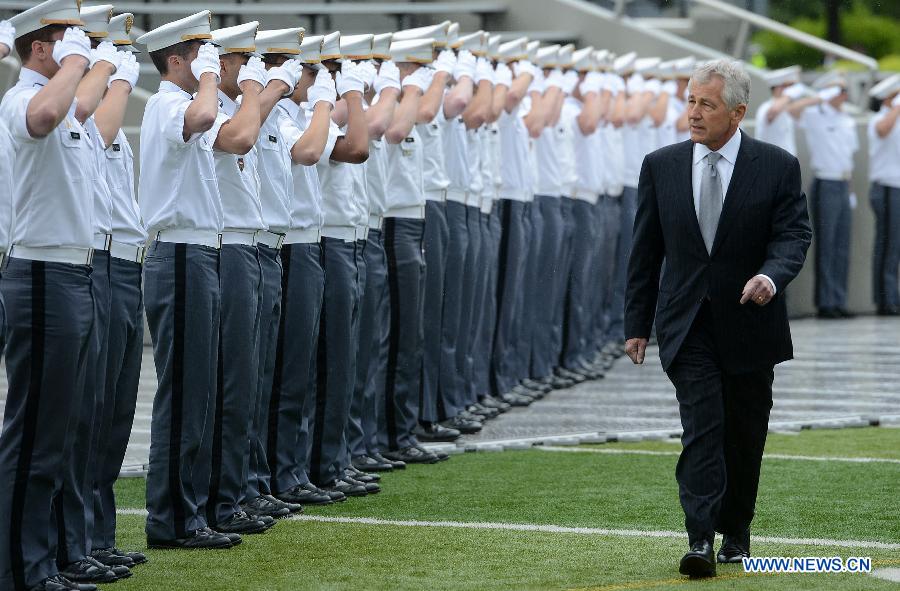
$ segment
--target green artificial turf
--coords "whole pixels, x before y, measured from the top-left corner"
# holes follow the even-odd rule
[[[137,568],[133,578],[116,584],[117,590],[193,590],[284,591],[304,589],[593,589],[609,591],[631,589],[684,589],[689,585],[704,589],[898,589],[897,585],[865,575],[744,575],[739,565],[722,567],[715,582],[688,582],[677,574],[677,560],[686,548],[685,540],[551,533],[302,521],[284,521],[264,535],[247,537],[240,547],[226,551],[150,551],[151,563]],[[418,466],[383,476],[383,493],[324,508],[308,508],[307,515],[433,521],[501,522],[606,528],[681,531],[682,519],[674,476],[675,457],[531,451],[466,454],[434,466]],[[900,543],[900,464],[862,464],[769,460],[764,463],[754,535],[872,540]],[[769,452],[794,454],[886,457],[897,449],[899,430],[854,429],[770,436]],[[900,552],[756,543],[752,547],[756,556],[871,556],[879,566],[900,566]],[[144,548],[142,516],[122,515],[119,545],[125,548]],[[129,479],[118,483],[119,507],[142,508],[144,480]],[[616,447],[678,449],[677,444],[610,444]]]

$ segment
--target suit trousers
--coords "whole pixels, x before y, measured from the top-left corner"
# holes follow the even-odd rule
[[[283,246],[281,253],[282,268],[281,318],[278,330],[271,393],[268,409],[268,430],[266,440],[266,454],[270,475],[270,487],[274,493],[284,493],[298,485],[309,483],[309,450],[305,409],[311,406],[315,390],[313,365],[318,341],[325,279],[322,261],[322,249],[320,243],[298,243]]]
[[[308,435],[311,446],[309,477],[317,485],[326,486],[343,477],[348,458],[345,434],[356,380],[356,361],[359,339],[360,288],[365,283],[365,269],[362,262],[362,248],[357,241],[346,241],[330,238],[322,238],[322,247],[325,275],[324,295],[315,365],[315,398],[305,418],[308,423]]]
[[[281,312],[282,290],[282,269],[279,251],[260,244],[257,248],[262,280],[261,285],[258,373],[257,399],[251,409],[251,417],[248,478],[241,496],[242,503],[264,494],[271,494],[271,477],[267,458],[268,420],[268,410],[270,405]]]
[[[361,306],[358,355],[354,396],[347,428],[348,450],[352,458],[377,452],[377,413],[381,406],[377,401],[383,401],[384,374],[386,366],[387,334],[389,318],[387,287],[387,266],[381,230],[371,229],[364,251],[366,271],[366,283]]]
[[[625,293],[629,260],[631,252],[634,224],[637,208],[637,187],[626,186],[620,199],[620,216],[618,222],[619,232],[616,250],[613,290],[610,302],[610,320],[608,332],[608,340],[617,343],[623,343],[625,338],[624,316],[625,300]]]
[[[530,316],[535,322],[531,360],[531,374],[536,377],[549,376],[557,361],[558,351],[554,354],[554,323],[556,319],[556,300],[562,267],[561,255],[565,233],[561,197],[536,196],[536,201],[540,204],[543,227],[541,238],[541,246],[535,278],[534,316]]]
[[[553,316],[551,332],[552,338],[550,353],[551,364],[555,367],[561,364],[567,335],[568,306],[572,303],[571,296],[574,249],[578,227],[574,214],[576,206],[575,199],[568,197],[563,197],[559,199],[563,223],[563,232],[560,246],[559,259],[554,285],[553,308]]]
[[[421,383],[425,274],[426,270],[423,252],[425,220],[388,217],[385,221],[384,242],[388,266],[388,283],[390,307],[390,321],[383,412],[379,413],[379,448],[385,451],[399,449],[419,444],[413,433],[419,415],[418,402]]]
[[[592,288],[597,290],[596,310],[594,316],[594,342],[600,350],[606,342],[613,339],[609,329],[611,313],[611,307],[616,269],[616,253],[620,230],[620,223],[621,207],[620,196],[602,195],[599,202],[600,232],[601,239],[598,244],[597,269]]]
[[[750,526],[754,514],[763,452],[772,400],[773,368],[731,375],[723,370],[717,352],[721,349],[716,341],[712,317],[708,304],[702,304],[685,340],[667,373],[676,390],[683,430],[682,441],[683,448],[675,470],[681,503],[685,516],[685,524],[691,544],[700,539],[712,539],[716,531],[726,534],[739,535]]]
[[[9,384],[0,436],[0,588],[22,591],[57,573],[56,556],[57,538],[50,535],[53,497],[62,486],[64,469],[70,462],[76,422],[82,403],[94,322],[94,308],[90,267],[60,263],[49,263],[10,258],[5,266],[0,284],[5,305],[7,332],[6,370]]]
[[[205,246],[154,241],[150,246],[144,264],[145,308],[154,348],[154,359],[159,383],[153,404],[147,490],[148,517],[146,527],[147,537],[163,540],[182,538],[191,532],[207,526],[206,515],[212,454],[212,419],[216,403],[221,291],[219,280],[219,250]]]
[[[465,206],[468,245],[465,258],[462,289],[462,308],[460,316],[460,329],[456,353],[457,369],[461,387],[456,392],[456,408],[464,409],[476,396],[473,388],[474,371],[474,347],[476,343],[475,334],[481,314],[481,302],[478,295],[483,284],[483,254],[480,223],[481,219],[480,208],[475,206]]]
[[[94,305],[94,321],[91,344],[88,350],[88,371],[86,375],[80,409],[76,410],[76,419],[73,444],[70,456],[63,470],[62,487],[55,497],[53,507],[56,520],[51,525],[51,536],[58,536],[57,561],[61,569],[68,564],[85,558],[91,551],[91,537],[94,527],[94,510],[93,493],[105,392],[110,304],[109,252],[95,251],[92,262],[91,283]]]
[[[142,361],[144,328],[142,284],[142,264],[113,257],[109,261],[110,307],[106,377],[96,460],[96,470],[93,495],[94,503],[94,525],[92,539],[92,548],[106,549],[116,545],[116,505],[114,487],[123,463],[134,420]]]
[[[449,394],[455,386],[455,375],[448,363],[455,363],[453,355],[447,356],[445,348],[445,332],[449,327],[444,314],[449,298],[452,303],[452,294],[457,293],[459,288],[458,282],[454,281],[449,285],[445,282],[449,272],[454,278],[459,269],[448,270],[448,262],[457,249],[449,225],[450,203],[435,201],[426,201],[424,254],[427,270],[425,282],[423,327],[424,331],[423,370],[419,405],[420,413],[419,420],[426,422],[435,422],[444,418],[453,399]]]
[[[510,391],[523,376],[517,354],[519,339],[524,318],[525,284],[529,245],[525,222],[526,208],[530,214],[530,203],[504,199],[496,203],[492,216],[500,222],[502,229],[497,253],[496,312],[496,329],[491,355],[491,393],[500,394]]]
[[[540,255],[543,244],[544,225],[540,202],[536,196],[534,201],[527,203],[523,217],[525,233],[528,238],[522,285],[521,304],[522,313],[517,320],[519,328],[516,350],[517,367],[516,376],[517,381],[531,377],[545,377],[532,373],[531,360],[534,347],[534,330],[539,321],[543,304],[538,292],[538,281],[541,259]]]
[[[443,290],[441,320],[440,359],[437,420],[443,420],[453,417],[462,409],[460,405],[466,385],[463,377],[464,365],[459,358],[463,351],[464,327],[462,323],[466,282],[472,273],[466,266],[470,238],[467,222],[467,207],[459,202],[449,201],[446,204],[446,223],[448,230],[448,237],[442,282]],[[440,273],[440,270],[433,271],[429,263],[428,245],[426,241],[427,284],[433,274]],[[433,321],[428,319],[426,313],[425,342],[431,338],[428,332]],[[430,231],[426,216],[426,237]],[[426,292],[426,307],[429,296]],[[423,414],[422,419],[430,420]]]
[[[475,349],[473,386],[476,394],[474,402],[479,398],[490,392],[490,371],[494,338],[497,320],[497,293],[499,244],[502,233],[499,211],[499,202],[495,202],[491,213],[481,213],[482,244],[485,255],[484,283],[481,297],[483,302],[481,318],[476,336],[477,341]]]
[[[568,368],[573,368],[586,361],[588,334],[590,332],[592,304],[597,288],[590,284],[596,258],[597,244],[604,239],[602,235],[598,234],[595,214],[597,209],[595,205],[582,200],[573,200],[571,204],[571,212],[574,224],[571,261],[566,301],[564,307],[563,334],[564,338],[560,364]]]
[[[873,292],[876,305],[880,308],[893,308],[900,307],[900,287],[898,287],[898,269],[900,269],[900,188],[888,186],[873,182],[870,191],[870,200],[876,221],[876,232],[873,256]]]
[[[849,201],[849,182],[814,179],[810,194],[815,240],[815,271],[816,275],[815,300],[818,309],[842,309],[846,307],[852,213]]]

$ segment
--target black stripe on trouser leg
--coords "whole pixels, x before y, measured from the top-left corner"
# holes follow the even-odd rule
[[[325,415],[328,392],[327,391],[327,374],[328,368],[327,345],[327,332],[326,322],[327,314],[324,309],[320,315],[319,328],[319,336],[317,348],[316,369],[316,382],[315,405],[313,432],[313,439],[310,458],[310,467],[309,476],[314,483],[320,485],[332,484],[320,482],[323,436],[325,425]],[[323,240],[322,251],[325,248]]]
[[[211,463],[211,473],[209,485],[209,494],[206,506],[206,512],[207,522],[212,526],[218,523],[216,511],[219,500],[222,464],[223,435],[224,369],[222,339],[221,332],[218,344],[218,352],[216,388],[216,398],[214,414]]]
[[[881,257],[878,274],[878,286],[876,291],[877,305],[881,307],[889,305],[887,301],[887,291],[885,277],[887,270],[887,263],[889,256],[891,242],[890,191],[886,185],[879,185],[883,196],[883,226],[884,230],[882,240],[882,248]]]
[[[501,200],[499,204],[501,211],[501,234],[497,258],[497,277],[495,297],[496,314],[494,320],[494,345],[500,347],[492,347],[491,351],[486,352],[492,356],[491,365],[502,367],[500,357],[507,354],[503,347],[506,343],[498,342],[497,337],[503,312],[507,286],[507,273],[510,244],[512,207],[509,201]],[[494,393],[502,393],[506,386],[500,383],[501,379],[498,372],[489,368],[490,387]],[[511,305],[507,301],[506,305]]]
[[[388,351],[385,384],[385,415],[389,449],[397,449],[397,433],[395,399],[396,377],[399,348],[400,311],[399,306],[399,281],[397,275],[398,271],[395,246],[396,230],[396,220],[388,217],[385,221],[385,237],[384,244],[387,257],[388,271],[387,275],[390,306],[390,321]]]
[[[268,418],[267,457],[272,482],[276,482],[276,476],[279,470],[278,460],[279,420],[279,411],[283,382],[285,337],[286,339],[286,319],[288,315],[288,288],[290,276],[292,245],[287,245],[281,250],[282,268],[282,292],[281,305],[282,315],[279,324],[271,397],[269,403]]]
[[[20,451],[17,466],[11,506],[10,539],[11,567],[16,591],[24,591],[26,588],[22,547],[22,529],[24,514],[24,507],[35,439],[44,365],[44,345],[46,314],[45,306],[46,290],[45,263],[34,260],[32,264],[32,308],[31,331],[31,367],[28,400],[26,404],[24,426]]]
[[[814,305],[817,309],[821,304],[819,295],[822,263],[822,240],[817,240],[815,247],[814,276],[815,277],[814,298]],[[812,211],[813,217],[812,221],[814,227],[822,223],[821,198],[819,191],[819,179],[814,178],[811,188]]]
[[[181,461],[181,443],[183,424],[183,410],[185,359],[187,275],[187,245],[180,243],[175,245],[175,281],[173,351],[173,365],[171,415],[169,450],[169,490],[176,538],[186,537],[185,518],[186,511],[180,493],[182,486],[180,473]]]

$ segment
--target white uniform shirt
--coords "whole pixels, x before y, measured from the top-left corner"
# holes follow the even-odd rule
[[[113,241],[130,246],[143,247],[148,239],[146,234],[135,195],[134,176],[134,156],[129,141],[121,129],[114,141],[103,152],[103,172],[111,194],[112,204],[112,237]]]
[[[625,123],[620,129],[624,154],[623,182],[625,186],[636,188],[639,182],[640,170],[646,153],[645,151],[641,128],[642,122],[635,125]]]
[[[352,194],[355,198],[356,212],[355,218],[357,227],[363,229],[367,227],[370,213],[367,191],[367,167],[365,162],[358,164],[348,164],[348,169],[352,182]]]
[[[581,132],[577,128],[577,118],[580,114],[582,107],[581,102],[571,97],[567,97],[563,105],[560,120],[558,124],[559,132],[559,157],[562,180],[562,194],[570,198],[574,195],[579,179],[575,149],[575,136]]]
[[[592,204],[597,202],[600,194],[605,191],[605,173],[606,163],[603,157],[603,140],[599,126],[593,134],[584,135],[575,120],[573,128],[573,144],[575,161],[576,181],[572,195],[578,199],[587,201]]]
[[[416,128],[423,144],[424,179],[426,192],[441,191],[448,188],[450,184],[450,180],[447,175],[444,152],[443,131],[446,121],[443,112],[443,107],[441,106],[435,119],[428,123],[417,124]]]
[[[324,222],[324,216],[322,210],[322,194],[316,166],[309,166],[293,164],[291,168],[293,185],[291,195],[290,210],[291,220],[290,229],[295,230],[305,230],[313,228],[320,228]],[[287,97],[279,102],[277,107],[286,116],[280,119],[280,130],[285,142],[291,150],[308,126],[309,122],[306,111]],[[333,147],[333,141],[336,137],[329,136],[329,145],[325,147],[329,154]]]
[[[5,158],[0,158],[0,252],[6,252],[9,246],[13,222],[14,156],[16,148],[14,140],[4,123],[0,119],[0,153],[10,155]]]
[[[615,197],[621,196],[624,188],[624,181],[625,157],[622,130],[609,123],[603,123],[600,129],[602,152],[605,156],[604,177],[604,190],[605,194]]]
[[[424,164],[422,143],[417,131],[414,126],[408,137],[398,144],[389,144],[387,149],[388,159],[388,171],[387,216],[418,219],[424,219],[424,207],[425,203],[423,169]]]
[[[676,137],[676,143],[686,141],[690,139],[690,130],[678,131],[677,126],[677,121],[685,112],[687,108],[686,102],[680,98],[676,97],[672,97],[669,104],[674,105],[677,114],[675,131]]]
[[[448,198],[460,202],[461,198],[454,197],[454,193],[460,194],[468,191],[472,181],[468,153],[468,145],[466,127],[461,115],[451,120],[443,119],[443,126],[442,135],[444,150],[445,171],[448,179]]]
[[[324,217],[323,235],[327,235],[326,229],[330,227],[353,228],[367,223],[367,218],[363,221],[354,191],[354,186],[351,165],[330,159],[338,139],[346,134],[334,122],[330,120],[328,147],[322,155],[317,165],[317,169],[322,190],[322,205]],[[311,112],[307,111],[307,117],[311,116]]]
[[[900,120],[895,124],[889,134],[884,137],[880,137],[875,128],[876,124],[888,115],[891,109],[884,106],[870,119],[868,126],[868,135],[870,174],[870,180],[889,187],[900,188]]]
[[[556,197],[561,196],[563,190],[562,181],[562,171],[560,161],[560,144],[559,140],[562,135],[559,122],[556,126],[545,128],[535,142],[535,154],[537,166],[537,182],[536,193],[543,196]]]
[[[104,152],[106,147],[93,116],[85,122],[84,127],[89,139],[92,153],[92,177],[90,182],[94,199],[94,232],[95,236],[94,248],[103,248],[107,235],[111,235],[112,215],[112,196],[103,171]]]
[[[494,172],[494,159],[492,151],[493,137],[496,130],[492,125],[487,125],[481,129],[479,136],[480,157],[481,195],[480,207],[482,211],[486,213],[490,213],[495,195]]]
[[[469,195],[467,201],[468,205],[480,206],[480,202],[477,201],[480,197],[483,187],[482,154],[481,139],[484,134],[484,128],[480,127],[472,130],[466,130],[467,156],[470,175],[470,183],[468,189]]]
[[[214,149],[215,165],[224,218],[223,229],[227,231],[254,232],[267,229],[262,218],[262,209],[260,201],[260,180],[257,170],[257,159],[255,147],[244,155],[237,155]],[[213,144],[222,126],[237,112],[238,104],[219,90],[219,114],[216,125],[207,133],[208,141]]]
[[[678,141],[677,125],[677,121],[683,111],[683,108],[679,108],[677,99],[670,97],[667,106],[666,116],[662,124],[656,130],[657,140],[655,145],[660,148],[674,144]]]
[[[793,155],[797,156],[797,149],[795,131],[795,120],[786,110],[781,112],[772,122],[767,122],[767,114],[775,99],[769,99],[760,106],[756,114],[756,139],[779,146]]]
[[[148,99],[141,128],[139,198],[143,218],[151,238],[160,230],[190,230],[200,232],[221,233],[223,226],[223,215],[217,180],[212,144],[205,133],[194,134],[185,142],[183,138],[184,115],[192,100],[191,95],[170,81],[161,81],[158,92]]]
[[[290,205],[293,186],[291,151],[292,146],[283,137],[281,131],[282,119],[288,117],[284,111],[276,107],[272,111],[262,126],[256,147],[258,172],[260,180],[260,201],[263,222],[271,232],[285,234],[290,228]]]
[[[369,216],[383,216],[387,208],[388,175],[387,170],[387,145],[384,139],[378,139],[369,141],[369,157],[365,164],[366,168],[366,191],[368,195],[369,211]]]
[[[490,131],[489,135],[490,153],[490,159],[492,163],[493,189],[493,199],[499,199],[499,191],[502,183],[501,164],[501,156],[500,131],[498,122],[494,122],[489,127]]]
[[[29,68],[22,68],[16,85],[7,92],[0,103],[0,118],[6,123],[15,143],[15,167],[13,195],[13,227],[11,244],[27,247],[66,247],[91,248],[93,243],[93,218],[94,200],[91,186],[93,158],[86,131],[75,117],[75,101],[60,125],[44,138],[32,138],[28,131],[26,115],[29,102],[50,80]]]
[[[853,168],[853,156],[859,146],[855,123],[852,117],[833,108],[830,104],[825,103],[805,109],[798,124],[806,135],[808,148],[811,155],[811,162],[816,178],[824,180],[850,180]]]

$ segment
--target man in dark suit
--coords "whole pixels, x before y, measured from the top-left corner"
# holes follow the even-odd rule
[[[675,471],[691,550],[681,559],[680,572],[695,577],[714,576],[716,562],[738,562],[749,553],[749,528],[753,515],[772,399],[773,367],[793,355],[783,290],[801,270],[811,238],[805,195],[801,191],[800,167],[796,158],[778,147],[752,139],[738,130],[749,101],[750,78],[738,63],[722,60],[698,66],[691,79],[688,103],[691,140],[661,149],[645,157],[641,173],[626,301],[626,352],[635,364],[642,364],[655,316],[662,365],[676,389],[683,429],[683,449]],[[718,556],[712,555],[715,531],[725,534]]]

